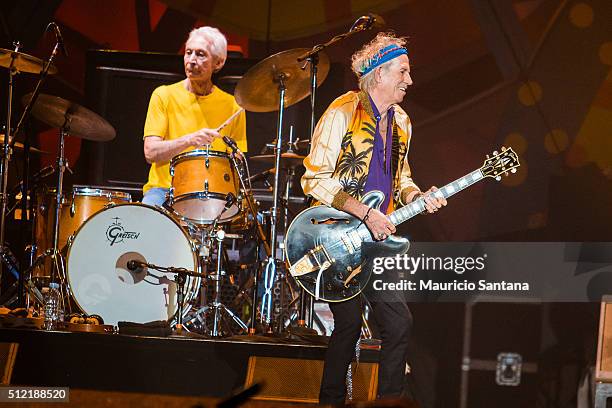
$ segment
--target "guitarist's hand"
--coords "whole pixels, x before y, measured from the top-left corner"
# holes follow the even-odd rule
[[[447,200],[443,197],[437,197],[433,195],[439,189],[433,185],[424,195],[425,206],[428,212],[431,213],[438,211],[442,207],[447,205]]]
[[[373,238],[378,241],[384,240],[390,235],[396,232],[396,228],[383,213],[375,209],[370,209],[367,220],[364,222],[372,234]]]

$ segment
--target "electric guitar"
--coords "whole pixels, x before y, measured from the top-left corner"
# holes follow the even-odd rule
[[[409,241],[405,238],[392,235],[383,241],[375,241],[367,227],[357,218],[345,212],[321,204],[304,210],[291,223],[287,232],[285,250],[290,273],[307,292],[316,298],[331,302],[345,301],[358,295],[366,285],[371,275],[371,268],[361,268],[368,258],[362,254],[362,247],[366,244],[368,249],[373,249],[372,254],[384,254],[390,256],[406,253],[409,247]],[[492,157],[488,156],[481,167],[446,185],[433,194],[439,198],[447,198],[487,177],[491,177],[499,181],[502,174],[515,173],[520,164],[516,153],[510,148],[502,147],[501,152],[493,152]],[[389,220],[396,226],[425,211],[424,201],[422,197],[388,215]],[[385,197],[381,191],[371,191],[363,196],[361,202],[378,210]]]

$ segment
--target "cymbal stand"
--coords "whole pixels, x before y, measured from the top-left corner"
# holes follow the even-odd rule
[[[5,127],[5,135],[3,143],[2,156],[0,163],[1,184],[0,189],[0,250],[3,254],[5,250],[5,228],[8,199],[8,195],[7,191],[8,185],[8,169],[10,161],[11,151],[9,144],[12,135],[11,130],[12,102],[13,96],[14,78],[18,73],[14,65],[17,54],[11,54],[11,62],[9,69],[7,100],[7,107]],[[20,44],[16,42],[14,51],[18,52]],[[2,275],[2,267],[0,267],[0,283]]]
[[[294,297],[295,292],[291,286],[288,280],[290,276],[287,272],[285,266],[285,250],[281,251],[281,264],[279,269],[280,293],[280,307],[281,311],[278,323],[278,331],[281,332],[285,329],[285,314],[287,314],[290,323],[295,317],[291,315],[290,310],[299,299]],[[289,202],[290,195],[293,185],[293,179],[295,175],[295,169],[291,166],[287,166],[285,173],[285,189],[283,193],[283,197],[280,202],[280,210],[282,210],[282,218],[283,236],[286,237],[290,219]],[[290,126],[289,139],[287,153],[294,153],[293,148],[293,126]],[[289,290],[291,301],[286,305],[286,290]],[[283,247],[284,250],[284,242]]]
[[[285,83],[285,73],[280,73],[277,77],[279,84],[279,110],[277,128],[277,135],[275,152],[276,156],[275,161],[275,167],[277,170],[275,174],[273,192],[273,205],[271,209],[271,230],[270,247],[271,251],[264,268],[264,293],[262,297],[262,302],[261,313],[263,322],[267,328],[268,333],[272,333],[272,321],[273,293],[272,293],[275,280],[278,260],[276,259],[277,239],[277,225],[279,198],[280,170],[281,162],[282,128],[284,109],[284,101],[286,88]]]
[[[254,220],[258,238],[260,239],[259,245],[263,245],[267,257],[271,258],[271,248],[265,233],[257,216],[258,212],[251,192],[252,190],[250,183],[250,175],[248,167],[248,163],[244,162],[246,174],[243,175],[241,171],[240,166],[236,158],[236,150],[232,147],[233,152],[230,156],[230,159],[234,168],[239,176],[238,178],[241,188],[244,193],[243,198],[246,201],[248,212],[250,212]],[[258,294],[259,279],[256,272],[253,276],[252,305],[251,319],[248,331],[248,335],[254,335],[256,331],[257,300]],[[257,251],[257,257],[259,261],[259,251]],[[246,185],[245,180],[249,182],[248,186]]]
[[[11,54],[11,62],[9,66],[9,83],[7,95],[7,115],[5,125],[5,135],[0,163],[0,252],[4,252],[6,219],[6,214],[8,198],[7,190],[8,186],[8,170],[11,152],[21,129],[35,101],[41,86],[46,78],[53,61],[59,50],[60,44],[57,40],[49,58],[40,73],[32,99],[22,114],[14,132],[12,132],[11,121],[14,78],[18,72],[15,66],[16,54],[21,46],[19,42],[14,42],[15,52]],[[24,278],[20,272],[19,281],[19,300],[20,306],[23,305],[24,298],[23,294],[24,282]],[[2,279],[2,268],[0,268],[0,283]],[[27,173],[23,176],[27,177]]]
[[[64,123],[60,129],[60,136],[58,142],[57,173],[57,180],[55,198],[55,210],[53,222],[53,245],[51,249],[46,250],[42,257],[51,256],[51,261],[50,282],[56,282],[60,283],[60,288],[64,300],[68,299],[69,295],[67,285],[67,281],[64,267],[65,263],[59,247],[60,220],[63,197],[63,179],[65,170],[68,168],[68,162],[65,156],[65,137],[68,133],[70,128],[71,118],[69,111],[66,115]],[[68,307],[68,313],[71,313],[70,306],[70,302],[66,301],[64,305]]]

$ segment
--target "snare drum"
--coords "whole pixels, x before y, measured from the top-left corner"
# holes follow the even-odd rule
[[[206,149],[204,150],[195,150],[180,154],[172,159],[170,165],[170,173],[173,179],[168,201],[170,207],[183,219],[200,224],[211,224],[216,220],[221,223],[231,221],[240,212],[240,205],[237,199],[239,188],[238,178],[227,153]]]
[[[70,236],[90,217],[110,204],[125,203],[131,202],[131,195],[127,193],[84,186],[74,186],[71,195],[64,195],[60,212],[60,227],[58,243],[58,249],[63,249],[66,245]],[[36,234],[37,256],[53,247],[54,222],[56,203],[55,189],[46,189],[46,191],[40,191],[37,195],[36,226]],[[45,268],[34,268],[33,277],[48,277],[50,273],[50,262],[45,262]]]
[[[197,257],[192,240],[175,219],[169,216],[165,210],[139,203],[132,203],[109,207],[97,213],[84,223],[68,245],[67,274],[70,290],[77,305],[86,313],[100,315],[106,324],[116,325],[120,321],[143,323],[158,320],[171,320],[177,311],[176,285],[173,281],[174,274],[139,267],[132,271],[127,265],[130,259],[166,267],[185,268],[189,270],[198,270]],[[184,313],[188,312],[191,301],[197,293],[200,283],[200,278],[187,277],[184,289]]]

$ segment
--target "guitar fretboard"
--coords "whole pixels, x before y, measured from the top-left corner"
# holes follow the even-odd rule
[[[480,169],[474,171],[452,182],[439,189],[434,195],[439,198],[443,197],[447,198],[470,186],[483,179],[484,177]],[[394,225],[398,225],[423,212],[426,211],[424,200],[422,197],[391,213],[388,217]]]

